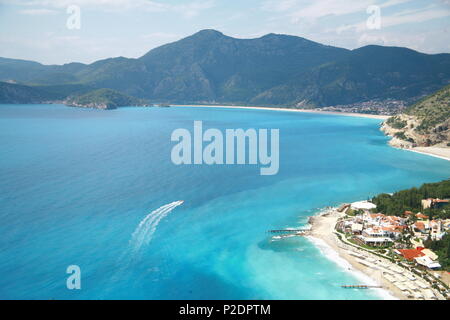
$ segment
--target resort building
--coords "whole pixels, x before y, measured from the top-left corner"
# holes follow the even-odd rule
[[[425,267],[429,269],[436,269],[441,267],[441,265],[437,262],[433,260],[429,257],[425,255],[426,256],[418,257],[414,259],[416,263]]]
[[[423,247],[419,247],[415,249],[400,249],[393,251],[402,256],[407,260],[410,261],[414,261],[416,258],[425,256],[424,252],[423,254],[422,252],[424,248]]]
[[[386,234],[381,227],[374,227],[372,228],[367,228],[363,230],[361,235],[358,237],[364,244],[372,246],[385,246],[393,242],[391,238],[386,236]]]
[[[422,252],[425,256],[427,256],[432,260],[436,260],[438,259],[438,255],[431,250],[429,249],[423,249]]]
[[[445,234],[445,233],[442,227],[442,222],[439,220],[432,220],[429,224],[430,232],[430,236],[432,240],[440,240]]]
[[[423,209],[434,208],[441,208],[444,206],[448,205],[450,201],[449,199],[443,199],[445,200],[439,199],[427,198],[429,199],[425,199],[421,200],[422,206]]]
[[[409,261],[413,261],[420,265],[421,265],[429,269],[434,269],[442,267],[437,261],[438,257],[432,250],[426,249],[422,247],[419,247],[415,249],[400,249],[393,251],[402,256]]]
[[[425,220],[421,221],[417,221],[417,222],[413,224],[413,231],[415,232],[415,236],[422,239],[427,239],[429,235],[430,236],[432,240],[440,240],[445,234],[446,233],[441,220]]]
[[[367,228],[363,230],[362,235],[365,237],[371,238],[378,237],[384,237],[385,235],[385,234],[381,228],[377,227],[373,227],[371,228]]]
[[[366,211],[377,208],[376,207],[376,205],[368,201],[359,201],[351,204],[351,209],[356,210],[362,210]]]
[[[361,235],[363,230],[363,224],[358,223],[355,223],[351,224],[351,233],[355,235]]]
[[[429,199],[425,199],[421,200],[422,207],[424,210],[430,208],[431,208],[431,207],[433,200],[432,198],[427,198]]]
[[[403,228],[402,228],[395,226],[384,226],[383,225],[382,230],[385,235],[386,236],[393,239],[399,239]]]
[[[378,246],[386,246],[394,242],[393,241],[393,240],[389,238],[385,237],[369,237],[361,235],[361,236],[358,237],[364,244],[375,247]]]
[[[445,219],[447,220],[441,220],[442,223],[442,227],[444,231],[449,231],[450,229],[450,219]]]
[[[415,232],[419,232],[424,234],[428,234],[430,230],[429,223],[428,221],[419,221],[415,223],[414,222],[413,229]]]

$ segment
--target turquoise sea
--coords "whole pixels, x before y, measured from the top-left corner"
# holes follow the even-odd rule
[[[0,299],[381,299],[381,295],[372,291],[341,289],[340,284],[357,284],[363,281],[338,264],[307,239],[300,238],[271,242],[267,230],[305,225],[308,217],[325,207],[368,198],[380,192],[390,192],[448,178],[450,171],[450,162],[428,156],[389,147],[379,128],[380,120],[350,117],[261,110],[186,108],[124,108],[108,111],[72,108],[59,105],[0,105]],[[175,166],[170,159],[172,131],[178,127],[192,130],[193,120],[202,120],[205,128],[280,128],[280,170],[276,176],[260,176],[258,165],[212,166],[203,165]],[[81,269],[81,290],[68,290],[66,267],[77,264]],[[182,205],[174,201],[185,200]]]

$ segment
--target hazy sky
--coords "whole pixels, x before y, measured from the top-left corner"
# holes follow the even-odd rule
[[[242,38],[254,38],[269,33],[282,33],[300,36],[318,42],[352,49],[369,44],[404,46],[428,53],[450,52],[450,0],[317,0],[313,1],[297,0],[83,0],[0,0],[0,56],[4,57],[33,60],[47,64],[59,64],[76,61],[90,63],[96,60],[115,56],[138,57],[157,46],[180,39],[202,29],[213,28],[227,35]],[[76,5],[80,10],[80,28],[67,28],[67,22],[73,14],[67,12],[70,5]],[[376,12],[371,5],[377,5],[380,10],[380,28],[376,30]],[[68,25],[76,26],[71,19]]]

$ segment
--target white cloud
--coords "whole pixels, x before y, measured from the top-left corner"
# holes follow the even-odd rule
[[[266,11],[273,12],[273,11],[278,12],[283,12],[288,10],[292,8],[298,4],[298,0],[269,0],[262,3],[261,9]]]
[[[419,23],[431,20],[445,17],[450,16],[450,10],[434,9],[430,9],[426,10],[422,10],[414,12],[409,12],[405,11],[394,15],[381,18],[382,27],[390,27],[403,24],[412,23]]]
[[[180,36],[176,34],[163,32],[155,32],[153,33],[141,35],[141,38],[144,39],[168,39],[179,38]]]
[[[178,5],[171,5],[169,6],[169,10],[173,10],[180,13],[185,16],[185,17],[190,18],[197,16],[201,11],[212,8],[214,5],[214,1],[212,0],[209,0],[205,1],[197,1],[186,4]]]
[[[20,14],[31,15],[44,15],[55,14],[59,12],[57,10],[49,9],[25,9],[19,11]]]
[[[444,10],[435,8],[435,6],[428,6],[428,7],[419,9],[409,10],[404,10],[394,14],[387,16],[381,15],[381,28],[385,28],[411,23],[420,23],[435,19],[446,17],[450,17],[450,10]],[[329,28],[325,32],[332,32],[333,30],[338,34],[340,34],[347,31],[351,31],[359,33],[367,31],[366,21],[362,21],[354,24],[344,25],[340,26],[334,29]]]
[[[34,10],[64,9],[71,5],[78,5],[81,9],[86,8],[105,11],[120,11],[133,9],[144,10],[150,12],[175,12],[187,18],[191,18],[196,16],[204,10],[214,7],[214,0],[196,0],[180,4],[168,4],[167,2],[148,0],[23,0],[0,0],[0,3],[32,7],[40,7],[37,9],[31,9]]]
[[[306,5],[290,14],[293,22],[309,21],[318,19],[319,18],[327,16],[338,16],[345,15],[357,12],[362,12],[366,10],[368,6],[373,4],[375,2],[372,0],[360,0],[356,2],[352,2],[344,0],[324,0],[322,1],[316,1],[307,5]]]
[[[412,1],[413,0],[389,0],[380,4],[376,4],[378,5],[382,8],[384,8],[393,6],[405,3]]]
[[[413,0],[389,0],[382,2],[374,0],[360,0],[356,1],[340,0],[325,0],[317,1],[295,0],[269,0],[264,2],[261,8],[266,11],[277,12],[286,12],[291,21],[295,23],[304,21],[313,22],[318,19],[329,16],[344,16],[349,14],[365,12],[368,7],[372,5],[377,5],[381,8],[385,8],[394,6],[412,1]]]
[[[450,33],[444,29],[437,29],[436,25],[431,23],[439,19],[448,26],[450,14],[449,0],[435,0],[421,3],[413,0],[363,0],[355,1],[333,0],[309,1],[303,0],[280,2],[269,0],[260,8],[273,13],[266,20],[268,25],[272,23],[272,29],[280,29],[291,30],[291,34],[296,34],[322,43],[349,48],[354,48],[369,44],[374,44],[394,46],[405,46],[423,52],[431,53],[448,51],[446,43],[449,38]],[[378,5],[381,9],[381,30],[369,30],[367,26],[367,18],[371,17],[366,11],[370,5]],[[403,27],[410,28],[411,32],[405,31]]]

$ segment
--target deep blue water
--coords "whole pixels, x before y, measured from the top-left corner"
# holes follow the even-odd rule
[[[341,284],[359,283],[358,279],[324,255],[305,238],[270,243],[269,229],[301,226],[322,207],[368,198],[380,192],[390,192],[448,178],[450,171],[450,162],[428,156],[391,148],[379,130],[379,120],[337,116],[272,111],[190,108],[125,108],[109,111],[70,108],[59,105],[0,105],[0,299],[340,299],[379,299],[378,295],[370,291],[340,289]],[[211,166],[204,165],[176,166],[170,160],[172,130],[179,128],[192,129],[194,120],[203,120],[205,128],[280,128],[280,172],[273,176],[259,176],[259,165]],[[136,231],[140,222],[151,212],[178,199],[185,203],[169,210],[156,221]],[[81,267],[81,290],[68,290],[66,268],[74,264]]]

